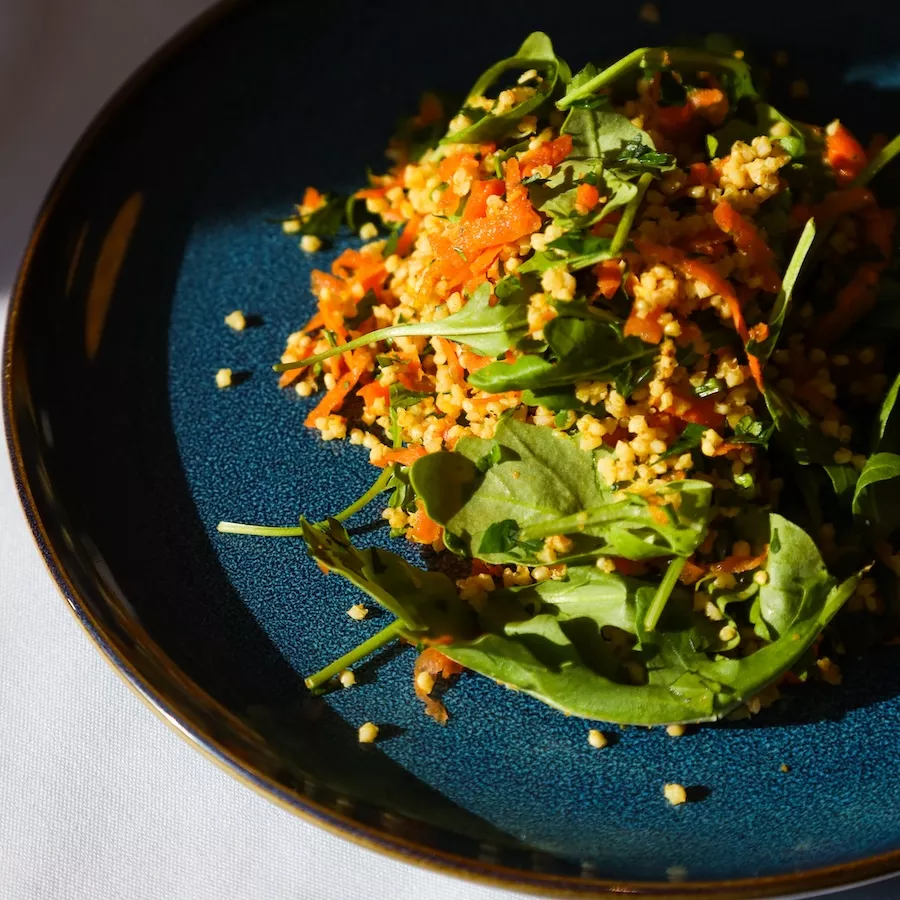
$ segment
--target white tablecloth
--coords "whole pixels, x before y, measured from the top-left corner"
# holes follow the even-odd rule
[[[0,896],[5,900],[274,900],[281,898],[395,900],[429,897],[459,900],[512,900],[514,895],[454,880],[389,860],[332,836],[276,808],[214,767],[153,716],[107,666],[67,610],[42,562],[19,507],[5,454],[0,453],[0,718]],[[144,58],[210,0],[0,0],[0,314],[5,315],[6,298],[30,225],[45,190],[66,153],[103,101]],[[842,894],[848,900],[883,900],[900,895],[900,881]]]

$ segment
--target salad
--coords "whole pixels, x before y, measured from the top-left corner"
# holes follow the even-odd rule
[[[761,98],[741,51],[695,47],[642,48],[605,67],[589,64],[574,75],[544,33],[533,33],[517,51],[479,76],[457,114],[430,93],[388,148],[392,166],[348,198],[309,190],[283,228],[313,253],[348,224],[364,241],[311,274],[317,314],[290,338],[276,371],[303,398],[322,391],[305,420],[323,438],[364,447],[379,473],[365,495],[327,520],[283,527],[220,523],[222,532],[299,537],[323,570],[345,578],[394,617],[386,627],[306,680],[312,690],[353,682],[352,665],[394,639],[418,647],[412,686],[431,717],[446,723],[443,687],[464,670],[493,679],[568,714],[617,724],[673,725],[749,715],[777,701],[782,685],[814,679],[837,684],[846,648],[888,639],[898,602],[900,503],[900,359],[889,350],[900,321],[900,279],[888,164],[900,149],[900,137],[862,145],[838,119],[821,127],[790,119]],[[343,522],[384,494],[391,536],[431,547],[429,571],[386,549],[355,547]]]

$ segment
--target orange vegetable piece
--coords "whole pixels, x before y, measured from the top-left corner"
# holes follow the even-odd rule
[[[535,148],[524,153],[519,160],[522,177],[528,177],[537,168],[544,165],[557,166],[571,153],[573,144],[571,135],[565,134],[553,140],[544,142]]]
[[[431,691],[426,691],[420,686],[419,679],[420,674],[426,673],[435,680],[440,679],[446,680],[463,672],[463,667],[442,653],[434,647],[429,647],[420,654],[416,660],[413,673],[415,695],[425,703],[425,713],[443,726],[448,720],[448,714],[444,704],[431,696]]]
[[[415,461],[426,454],[424,447],[420,446],[399,449],[390,451],[382,456],[379,460],[374,463],[378,467],[383,468],[393,463],[397,463],[404,466],[412,465]]]
[[[598,283],[598,290],[601,295],[607,299],[612,299],[620,287],[622,279],[622,271],[619,260],[611,259],[600,262],[594,269],[594,272],[597,277]]]
[[[409,533],[410,538],[418,543],[431,544],[439,538],[442,532],[442,527],[429,517],[421,500],[417,500],[417,509],[414,515],[414,519],[411,527]]]
[[[655,310],[646,318],[638,316],[633,308],[625,324],[623,332],[625,337],[634,336],[638,337],[647,343],[656,344],[660,343],[664,334],[663,329],[658,320],[661,310]]]
[[[867,159],[865,151],[861,145],[848,129],[836,120],[826,128],[826,160],[833,169],[837,183],[842,186],[850,183],[856,178],[867,164]]]
[[[349,372],[339,380],[335,387],[328,391],[308,415],[304,424],[309,427],[315,427],[315,422],[318,418],[328,416],[341,406],[351,390],[371,364],[371,355],[366,349],[362,348],[352,352]]]
[[[727,98],[723,91],[717,88],[696,88],[689,93],[688,100],[690,106],[706,120],[714,125],[720,125],[724,120],[729,107]]]
[[[578,185],[576,189],[576,198],[575,205],[578,212],[583,215],[590,211],[598,204],[600,196],[599,191],[594,185],[585,182]]]
[[[398,240],[396,251],[397,255],[404,256],[408,254],[412,248],[418,234],[419,228],[421,224],[421,216],[414,214],[407,222]]]
[[[469,197],[462,216],[463,222],[483,218],[487,212],[487,199],[491,196],[502,196],[506,187],[502,179],[492,179],[484,181],[474,181],[471,187]]]
[[[377,398],[388,399],[390,395],[389,388],[377,381],[372,382],[358,389],[357,393],[363,400],[366,406],[371,406]]]
[[[725,200],[721,200],[716,206],[713,215],[716,224],[731,237],[738,250],[746,255],[757,269],[763,280],[762,288],[770,293],[777,293],[781,285],[781,280],[775,268],[775,259],[773,251],[765,242],[753,224],[748,221]]]
[[[755,557],[745,557],[731,556],[727,557],[721,561],[710,565],[709,571],[716,574],[727,573],[739,573],[749,571],[759,567],[765,562],[768,551],[768,546],[767,544],[762,553]]]
[[[324,201],[324,196],[315,188],[311,186],[306,188],[301,205],[311,212],[323,205]]]

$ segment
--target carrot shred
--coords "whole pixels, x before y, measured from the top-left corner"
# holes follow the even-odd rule
[[[328,391],[308,415],[305,421],[305,426],[314,427],[317,419],[329,415],[341,406],[351,390],[371,363],[371,355],[367,350],[361,348],[351,353],[351,361],[348,373],[339,380],[335,387]]]
[[[834,307],[820,318],[812,334],[812,344],[822,347],[829,345],[872,308],[877,298],[877,287],[881,271],[884,267],[884,263],[868,263],[862,265],[848,284],[839,291]]]
[[[482,218],[487,214],[487,201],[490,196],[503,196],[505,185],[502,179],[491,179],[483,181],[474,181],[471,187],[468,200],[462,216],[462,221],[469,221]]]
[[[303,207],[310,211],[317,209],[323,204],[324,198],[320,192],[315,188],[310,186],[306,188],[302,202]]]
[[[754,557],[740,557],[732,555],[710,565],[709,571],[716,574],[727,573],[742,573],[759,567],[765,562],[768,551],[768,546],[767,544],[762,553]]]
[[[693,109],[709,122],[715,125],[721,124],[728,112],[729,105],[725,93],[719,88],[712,87],[708,88],[696,88],[689,93],[688,102]]]
[[[404,256],[408,254],[412,248],[418,234],[419,228],[421,224],[421,216],[414,214],[407,222],[403,230],[397,243],[396,252],[398,256]]]
[[[638,337],[647,343],[659,344],[664,334],[663,329],[658,320],[662,310],[657,308],[647,317],[641,317],[637,315],[634,306],[624,326],[623,333],[625,337],[634,336]]]
[[[597,278],[598,284],[598,292],[607,299],[612,299],[618,291],[622,281],[622,272],[620,261],[615,259],[611,259],[600,262],[593,270]]]
[[[464,368],[470,373],[475,372],[490,364],[494,361],[488,357],[482,356],[468,350],[464,350],[461,355],[461,362]]]
[[[675,401],[671,409],[674,416],[688,423],[703,425],[715,429],[719,429],[725,424],[725,416],[715,410],[715,399],[711,397],[686,399],[675,394]]]
[[[441,526],[429,517],[420,498],[416,502],[417,507],[409,533],[410,538],[419,543],[426,544],[430,544],[437,540],[441,535],[443,530]]]
[[[761,236],[756,227],[735,210],[727,200],[720,200],[716,206],[713,215],[714,220],[721,230],[731,237],[737,249],[748,257],[762,278],[762,288],[770,293],[777,293],[781,285],[781,280],[776,270],[774,253]]]
[[[560,164],[572,151],[573,142],[571,134],[565,134],[553,140],[544,142],[523,154],[519,161],[522,177],[529,177],[537,167],[548,165],[554,167]]]
[[[415,461],[426,454],[425,448],[420,446],[392,450],[381,456],[382,457],[373,464],[379,467],[383,468],[392,463],[396,463],[406,466],[412,465]]]
[[[865,151],[859,142],[845,126],[836,120],[826,130],[826,160],[833,169],[837,183],[842,186],[851,183],[861,172],[868,162]]]
[[[372,382],[358,389],[357,393],[363,400],[367,407],[371,406],[377,398],[382,398],[386,400],[390,397],[389,388],[377,381]]]
[[[593,185],[583,181],[576,189],[576,194],[575,205],[578,212],[583,215],[593,209],[599,202],[600,195],[598,189]]]
[[[460,362],[458,354],[458,345],[448,339],[440,337],[435,337],[431,339],[435,345],[443,354],[446,358],[451,378],[456,384],[462,384],[465,380],[465,372]]]
[[[442,653],[434,647],[428,647],[417,658],[413,669],[414,689],[417,698],[425,703],[425,710],[426,714],[440,724],[445,725],[449,717],[444,704],[431,696],[431,691],[425,691],[420,685],[419,676],[425,672],[434,679],[448,679],[459,674],[463,671],[463,667]]]

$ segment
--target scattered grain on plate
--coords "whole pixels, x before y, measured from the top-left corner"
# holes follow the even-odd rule
[[[375,742],[379,733],[379,727],[371,722],[366,722],[358,729],[358,739],[360,743],[364,743],[366,744]]]
[[[347,611],[347,615],[351,618],[357,621],[360,621],[366,618],[368,614],[368,608],[363,605],[358,603],[350,607]]]
[[[224,319],[224,323],[229,327],[235,331],[242,331],[246,328],[247,322],[244,313],[240,310],[235,310],[227,315]]]
[[[591,729],[588,733],[588,742],[590,746],[596,749],[600,749],[606,747],[608,744],[608,740],[602,731],[595,729]]]
[[[787,764],[782,764],[780,767],[780,771],[783,773],[788,773],[791,771],[791,767]]]
[[[354,686],[356,683],[355,673],[349,669],[344,669],[339,674],[338,679],[343,688],[348,688]]]
[[[300,231],[301,225],[300,221],[297,219],[287,219],[282,224],[282,229],[285,234],[294,234]]]
[[[322,247],[322,242],[320,238],[314,235],[304,235],[300,241],[300,249],[307,253],[313,253],[318,251]]]
[[[671,805],[675,806],[683,804],[687,802],[687,794],[685,789],[682,785],[675,783],[670,783],[665,785],[663,791],[665,798]]]
[[[666,731],[669,736],[674,737],[680,737],[684,735],[686,730],[684,725],[680,724],[671,724],[666,727]]]
[[[229,368],[221,368],[216,372],[215,379],[217,387],[221,389],[227,388],[232,385],[233,371]]]
[[[360,227],[359,234],[360,238],[366,241],[374,240],[378,234],[378,227],[372,222],[366,222]]]
[[[639,16],[642,21],[651,24],[660,24],[660,13],[658,7],[653,3],[644,3],[640,9]]]

